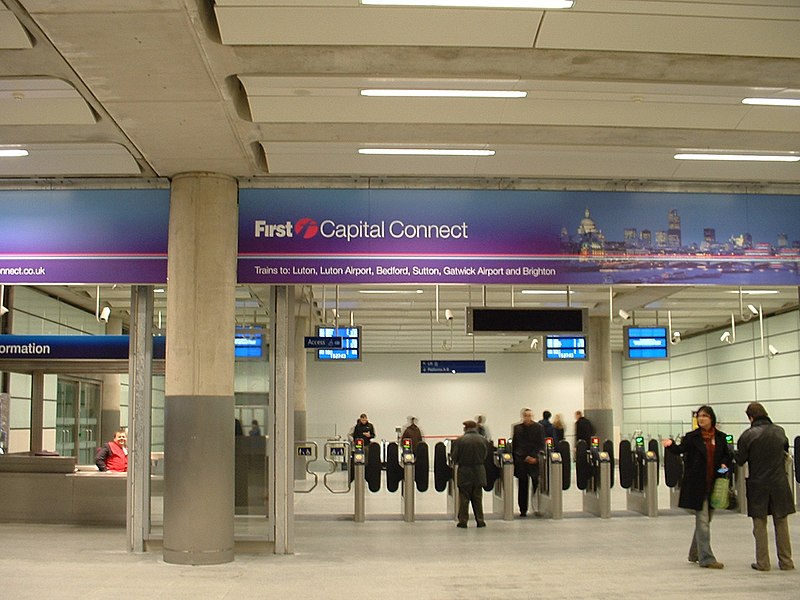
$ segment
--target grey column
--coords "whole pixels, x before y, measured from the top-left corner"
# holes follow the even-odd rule
[[[294,296],[292,287],[282,286],[274,286],[271,291],[271,304],[272,326],[271,339],[273,351],[270,356],[272,363],[270,383],[270,398],[273,415],[270,438],[272,445],[273,467],[270,472],[269,487],[269,494],[274,510],[274,537],[276,554],[291,554],[294,547],[293,478],[294,402],[292,397],[294,390]]]
[[[584,373],[584,415],[594,424],[595,433],[600,436],[602,440],[613,440],[613,416],[611,383],[612,369],[610,333],[610,323],[607,317],[589,317],[588,352],[589,359],[585,366]]]
[[[129,456],[127,503],[127,529],[128,551],[143,552],[146,539],[150,529],[150,462],[152,406],[152,339],[154,303],[153,286],[131,286],[131,322],[129,348],[129,430],[128,434]]]
[[[167,310],[167,344],[165,390],[165,466],[163,555],[165,562],[181,564],[218,564],[232,561],[234,557],[234,354],[236,262],[237,250],[237,183],[230,177],[205,173],[190,173],[176,176],[172,183],[170,203]]]
[[[303,441],[308,439],[307,426],[306,394],[307,378],[307,353],[304,347],[304,335],[314,335],[307,332],[307,325],[309,321],[308,317],[297,316],[295,320],[294,353],[294,440]],[[306,476],[305,466],[306,460],[301,457],[294,457],[294,479],[304,480]]]
[[[30,453],[43,452],[44,393],[44,371],[33,371],[31,383],[31,415],[30,438]]]

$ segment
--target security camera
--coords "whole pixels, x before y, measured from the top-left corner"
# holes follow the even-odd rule
[[[100,313],[99,317],[100,321],[102,321],[106,323],[108,323],[111,311],[110,307],[106,305],[107,306],[104,306]]]
[[[769,357],[773,357],[781,352],[773,345],[769,343],[768,347]]]
[[[627,320],[630,318],[630,314],[627,311],[623,309],[619,309],[618,314],[623,320]]]
[[[447,321],[451,321],[454,319],[454,315],[452,311],[453,310],[447,309],[445,311],[445,317]]]
[[[0,305],[0,316],[3,316],[9,312],[9,309],[5,306]]]
[[[728,331],[724,331],[720,337],[720,341],[723,342],[729,342],[730,336],[730,332]]]
[[[673,331],[671,340],[673,344],[678,344],[681,340],[681,333],[678,331]]]
[[[531,341],[530,345],[530,349],[533,351],[538,351],[539,349],[539,343],[540,343],[538,338],[534,337]]]

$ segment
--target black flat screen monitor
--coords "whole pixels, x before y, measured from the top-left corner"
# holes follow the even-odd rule
[[[466,311],[466,333],[481,334],[517,334],[542,333],[585,334],[588,321],[586,309],[574,308],[554,308],[550,309],[530,308],[501,308],[467,307]]]

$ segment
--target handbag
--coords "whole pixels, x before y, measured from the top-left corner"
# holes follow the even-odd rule
[[[714,482],[711,493],[710,502],[711,507],[715,509],[726,509],[729,507],[730,499],[730,487],[728,477],[719,477],[714,480]]]

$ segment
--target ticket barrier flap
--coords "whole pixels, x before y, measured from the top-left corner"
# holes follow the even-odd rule
[[[537,513],[544,517],[558,520],[563,518],[563,470],[561,453],[552,450],[552,444],[548,444],[547,451],[539,453],[539,471],[540,477],[539,486],[536,493],[537,499]]]
[[[318,446],[316,442],[308,441],[299,441],[295,443],[295,455],[305,461],[304,467],[306,474],[311,476],[310,485],[308,478],[301,480],[295,480],[294,493],[310,493],[318,484],[318,475],[309,469],[310,465],[318,460]],[[301,481],[304,485],[298,486]]]

